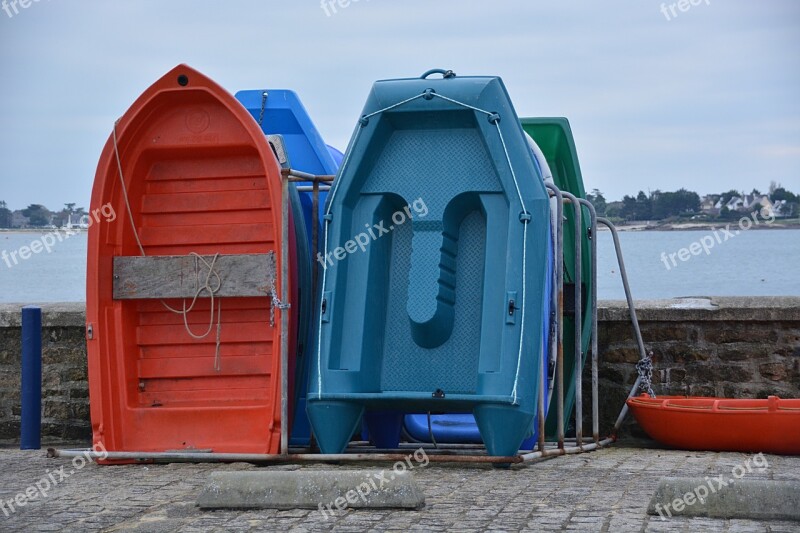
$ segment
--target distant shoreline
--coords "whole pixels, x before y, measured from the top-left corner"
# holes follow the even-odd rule
[[[722,229],[729,225],[736,226],[739,222],[736,220],[724,223],[687,223],[671,224],[667,223],[663,224],[656,223],[650,224],[621,224],[615,226],[618,231],[631,232],[650,232],[657,231],[661,232],[676,231],[712,231]],[[800,221],[793,221],[789,223],[777,222],[769,224],[762,222],[758,224],[753,224],[750,230],[778,230],[782,229],[793,230],[800,230]],[[51,229],[13,228],[15,229],[0,229],[0,235],[25,234],[44,234],[62,231],[67,231],[61,228]],[[86,229],[73,228],[71,231],[78,233],[89,233]],[[606,226],[599,226],[598,230],[603,231],[607,231]]]
[[[734,227],[738,226],[738,219],[733,221],[722,223],[718,222],[712,223],[692,223],[662,224],[654,223],[649,225],[645,224],[615,225],[617,231],[639,231],[643,232],[664,231],[712,231],[726,228],[727,226]],[[763,221],[757,224],[754,224],[748,229],[753,230],[796,230],[800,229],[800,222],[794,221],[787,223],[777,222],[769,224]],[[605,226],[601,226],[599,230],[606,230]]]

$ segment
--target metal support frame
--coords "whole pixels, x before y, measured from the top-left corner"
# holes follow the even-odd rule
[[[640,355],[640,360],[644,360],[647,355],[638,321],[638,319],[629,284],[617,230],[609,220],[601,216],[597,221],[607,227],[611,232],[614,244],[619,268],[625,294],[630,314],[631,321]],[[628,407],[626,402],[622,407],[611,434],[614,439],[628,412]],[[634,396],[638,390],[641,383],[641,376],[638,376],[628,396],[629,399]]]
[[[281,455],[287,455],[289,446],[289,434],[288,430],[289,424],[289,386],[288,381],[289,369],[288,365],[289,341],[289,313],[284,309],[280,309],[281,345],[280,353],[281,361],[281,389],[280,450]],[[289,270],[288,266],[289,260],[289,181],[282,172],[281,187],[281,233],[282,243],[280,271],[281,300],[289,303],[288,282]]]
[[[564,407],[563,402],[563,273],[563,200],[562,192],[555,185],[545,184],[550,194],[556,198],[556,239],[554,253],[556,281],[556,289],[554,293],[556,314],[554,318],[556,325],[555,335],[550,336],[551,354],[555,351],[556,366],[555,371],[555,380],[557,393],[558,440],[559,446],[563,446],[564,439],[563,416]],[[545,420],[543,395],[539,395],[539,451],[545,451]],[[553,390],[548,386],[549,401],[552,402],[552,396]],[[547,375],[542,377],[547,380]]]
[[[550,389],[545,371],[539,395],[539,440],[537,450],[506,457],[487,456],[483,445],[461,445],[404,443],[396,450],[380,450],[355,442],[342,454],[301,453],[307,449],[289,449],[288,440],[288,342],[281,343],[281,445],[279,454],[204,453],[192,452],[99,452],[91,450],[48,450],[48,456],[67,458],[82,456],[92,459],[152,462],[229,462],[241,461],[261,463],[397,461],[405,459],[409,451],[424,448],[432,462],[522,464],[550,457],[588,452],[607,446],[616,440],[616,433],[627,412],[627,406],[623,406],[611,436],[601,440],[599,436],[597,292],[596,274],[597,252],[597,223],[603,224],[611,230],[635,333],[641,357],[646,355],[626,274],[617,232],[608,219],[597,217],[594,207],[586,200],[547,184],[548,193],[557,199],[557,218],[555,255],[556,267],[556,289],[553,302],[557,310],[555,320],[556,334],[551,336],[549,352],[556,353],[555,391],[558,420],[558,443],[546,443],[544,435],[544,396],[546,387]],[[575,212],[576,322],[575,350],[576,364],[576,438],[570,439],[564,437],[563,328],[563,203],[571,203]],[[583,208],[588,211],[591,222],[591,253],[593,258],[591,305],[593,316],[591,345],[592,355],[592,440],[586,443],[582,433],[582,358],[581,245]],[[282,251],[284,259],[279,266],[281,279],[281,297],[288,300],[289,182],[312,182],[313,186],[304,186],[297,189],[314,193],[313,236],[318,222],[318,192],[327,188],[335,176],[317,176],[285,168],[282,172]],[[284,341],[288,338],[289,313],[281,312],[281,333]],[[638,379],[630,395],[634,394],[640,384]]]
[[[591,272],[592,286],[590,303],[592,311],[591,359],[592,393],[592,433],[593,439],[596,443],[600,442],[599,431],[599,376],[598,369],[599,365],[598,344],[597,288],[597,218],[596,210],[592,203],[585,199],[579,199],[580,204],[589,211],[590,219],[590,246],[592,261]]]
[[[575,421],[576,439],[578,443],[582,443],[583,422],[582,375],[583,361],[582,328],[583,309],[582,300],[582,234],[583,230],[582,215],[582,208],[578,198],[570,193],[562,191],[563,200],[572,204],[574,219],[574,304],[574,355],[575,405]]]

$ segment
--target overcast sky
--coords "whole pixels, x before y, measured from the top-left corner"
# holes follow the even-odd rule
[[[0,124],[0,197],[14,210],[39,202],[54,210],[71,201],[87,208],[97,160],[113,123],[146,87],[182,61],[205,73],[233,93],[241,89],[288,88],[297,91],[328,143],[344,150],[371,85],[377,79],[415,76],[430,68],[449,68],[461,75],[499,75],[504,79],[519,116],[567,116],[573,127],[587,189],[598,188],[611,200],[642,190],[690,188],[701,194],[729,190],[767,189],[772,179],[797,192],[800,186],[800,3],[796,0],[705,0],[683,12],[655,0],[608,0],[601,2],[518,0],[483,2],[463,0],[351,0],[349,7],[323,10],[318,0],[265,1],[145,0],[33,0],[26,9],[15,2],[0,10]]]

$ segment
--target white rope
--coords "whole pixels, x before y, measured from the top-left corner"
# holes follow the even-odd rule
[[[122,195],[124,200],[131,225],[138,247],[142,256],[146,255],[138,234],[132,212],[124,181],[121,161],[118,148],[117,133],[117,125],[120,119],[114,122],[112,137],[118,170],[118,174],[122,191]]]
[[[322,321],[322,312],[324,305],[326,282],[327,267],[323,265],[322,281],[320,294],[318,328],[317,355],[318,388],[318,394],[321,400],[322,390],[321,354]],[[324,241],[323,253],[327,256],[328,221],[325,218]]]
[[[215,301],[215,296],[222,284],[221,278],[215,267],[220,254],[216,253],[210,262],[200,255],[192,251],[188,255],[195,258],[195,269],[196,283],[199,279],[200,261],[209,269],[205,281],[202,285],[198,285],[196,291],[188,308],[186,306],[186,298],[183,299],[183,310],[171,308],[163,299],[159,299],[163,307],[174,314],[182,315],[185,329],[189,336],[197,340],[205,339],[213,329],[215,305],[217,312],[217,323],[215,345],[215,357],[214,368],[218,373],[221,369],[221,356],[220,352],[221,340],[221,301]],[[147,255],[139,236],[130,203],[124,179],[117,139],[117,125],[120,119],[114,122],[112,135],[116,161],[122,194],[132,231],[141,255],[145,258]],[[205,291],[209,293],[210,299],[209,328],[204,334],[198,335],[193,332],[188,322],[188,315],[193,309],[199,297]],[[210,283],[212,276],[216,277],[217,282],[216,287],[212,287]],[[275,299],[274,290],[273,291],[273,304]]]
[[[528,220],[523,222],[523,250],[522,273],[522,295],[520,336],[518,358],[514,384],[512,391],[513,404],[517,406],[517,388],[521,367],[525,322],[526,298],[527,259],[526,255],[527,249],[527,236]],[[498,121],[495,123],[512,175],[515,186],[524,215],[528,214],[519,186],[515,171],[511,162],[510,156]]]
[[[356,128],[354,135],[354,139],[350,146],[354,146],[363,127],[360,121],[367,120],[372,117],[410,102],[423,97],[425,93],[423,93],[374,112],[366,115],[362,116]],[[328,200],[328,206],[326,211],[326,215],[330,214],[330,209],[332,205],[332,201],[335,197],[341,180],[337,179],[330,194],[330,200]],[[349,161],[352,150],[348,150],[339,172],[341,176]],[[327,249],[324,249],[325,253],[327,254]]]
[[[434,92],[433,91],[432,95],[447,101],[461,106],[472,110],[478,112],[489,115],[493,113],[470,105],[453,99],[439,94]]]
[[[362,119],[368,119],[374,116],[398,107],[415,100],[424,97],[425,93],[420,94],[409,98],[374,112],[363,116]]]
[[[326,285],[327,271],[327,267],[323,266],[322,281],[320,295],[319,310],[320,308],[318,327],[317,358],[318,386],[318,393],[320,400],[322,396],[322,367],[321,354],[322,322],[322,310],[324,302]],[[327,202],[327,206],[324,219],[324,234],[323,257],[327,256],[328,250],[328,236],[330,220],[329,219],[330,211],[341,180],[337,179],[333,189]],[[349,162],[352,150],[348,150],[339,172],[340,177],[346,168]],[[356,127],[353,140],[351,147],[355,145],[363,128],[359,123]]]

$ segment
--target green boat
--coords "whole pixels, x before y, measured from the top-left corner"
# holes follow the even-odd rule
[[[522,118],[521,123],[524,131],[533,138],[543,152],[552,173],[555,186],[585,200],[586,195],[573,136],[568,120],[564,118]],[[574,295],[575,268],[574,217],[572,206],[568,204],[564,208],[565,219],[563,231],[564,251],[564,320],[563,339],[564,369],[564,427],[568,428],[575,404],[575,344],[574,340],[575,328]],[[582,221],[582,271],[581,275],[582,315],[582,362],[585,363],[590,344],[592,323],[591,296],[592,285],[591,272],[590,223],[588,210],[584,207]],[[546,419],[546,438],[553,439],[557,438],[557,410],[552,404]]]

